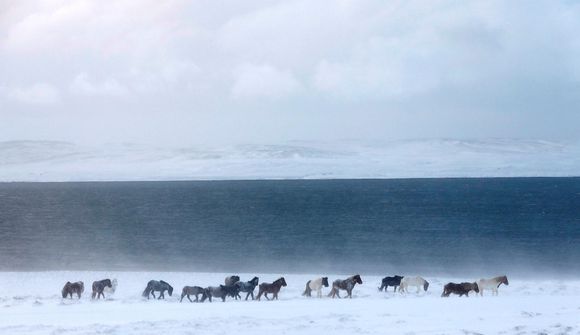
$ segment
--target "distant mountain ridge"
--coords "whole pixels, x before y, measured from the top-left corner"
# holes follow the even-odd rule
[[[166,147],[127,143],[120,143],[97,146],[88,146],[58,141],[10,141],[0,142],[0,181],[94,181],[117,180],[168,180],[255,179],[374,178],[463,177],[563,176],[580,176],[580,143],[522,139],[496,139],[474,140],[444,139],[417,139],[419,140],[314,142],[298,141],[283,144],[243,145],[209,148],[193,147]]]

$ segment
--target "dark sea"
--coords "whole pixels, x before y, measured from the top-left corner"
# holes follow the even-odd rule
[[[471,178],[463,179],[335,180],[233,181],[41,183],[0,183],[0,271],[39,270],[110,270],[260,272],[292,273],[313,272],[392,274],[476,274],[488,276],[504,273],[580,276],[580,178]]]

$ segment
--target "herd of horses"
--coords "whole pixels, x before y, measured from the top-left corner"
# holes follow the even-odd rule
[[[208,299],[210,303],[214,297],[225,301],[228,296],[234,299],[242,299],[241,293],[246,293],[245,301],[250,297],[259,301],[262,296],[269,300],[278,300],[278,294],[287,284],[283,276],[271,283],[259,283],[259,278],[255,277],[248,281],[241,281],[239,275],[225,277],[224,285],[204,287],[196,286],[185,286],[182,290],[180,302],[186,297],[191,302],[203,302]],[[483,296],[484,290],[490,290],[493,295],[498,295],[498,289],[501,284],[510,285],[506,275],[481,280],[475,282],[447,283],[443,289],[442,297],[448,297],[452,294],[468,297],[471,291]],[[379,290],[387,292],[388,287],[394,287],[394,293],[398,289],[400,293],[408,292],[408,287],[416,287],[417,293],[422,289],[427,292],[429,284],[424,278],[417,276],[396,276],[383,278]],[[341,298],[339,291],[346,291],[346,297],[352,298],[352,292],[356,284],[363,284],[361,276],[357,274],[345,279],[338,279],[332,282],[332,286],[328,296],[332,298]],[[165,299],[165,292],[172,296],[173,288],[170,284],[162,280],[150,280],[141,296],[148,298]],[[91,299],[105,298],[105,293],[111,294],[115,292],[117,285],[117,280],[106,279],[93,282]],[[328,277],[322,277],[307,281],[303,296],[310,297],[315,290],[318,298],[323,296],[322,289],[329,286]],[[62,298],[72,298],[74,294],[80,299],[84,289],[83,281],[73,282],[67,282],[62,289]],[[258,294],[254,298],[254,291],[258,286]],[[196,300],[190,299],[192,295]],[[154,296],[157,291],[159,296]],[[271,298],[267,296],[271,293]]]

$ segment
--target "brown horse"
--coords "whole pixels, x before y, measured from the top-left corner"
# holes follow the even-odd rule
[[[359,274],[350,277],[344,280],[336,280],[333,282],[332,289],[328,296],[333,298],[336,296],[340,299],[339,290],[346,290],[348,298],[352,298],[352,291],[356,284],[363,284],[362,280]]]
[[[268,292],[273,294],[273,299],[278,299],[278,294],[281,289],[281,287],[286,287],[287,285],[286,281],[285,280],[283,276],[272,283],[263,283],[259,285],[259,292],[256,299],[259,301],[262,295],[268,300],[270,300],[267,296]]]
[[[453,283],[449,283],[444,286],[444,290],[441,296],[444,297],[449,297],[451,293],[459,295],[460,297],[464,295],[468,297],[469,292],[473,290],[477,293],[479,293],[479,288],[477,283],[475,282],[473,283],[463,282],[459,284]]]
[[[188,301],[193,302],[191,298],[190,299],[190,295],[194,295],[195,297],[195,302],[199,302],[199,296],[201,293],[202,301],[204,301],[206,297],[210,294],[209,290],[198,286],[184,286],[182,292],[180,301],[181,303],[183,299],[185,296],[190,300]]]
[[[73,283],[69,282],[65,284],[62,290],[62,297],[65,298],[69,295],[72,300],[72,296],[75,292],[80,300],[81,296],[81,295],[84,291],[84,283],[81,281]]]

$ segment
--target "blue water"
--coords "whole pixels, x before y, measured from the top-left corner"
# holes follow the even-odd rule
[[[478,179],[336,180],[157,182],[66,183],[0,183],[0,270],[63,270],[68,269],[131,270],[298,272],[342,272],[446,274],[467,273],[494,275],[498,273],[529,272],[580,274],[580,178],[486,178]]]

